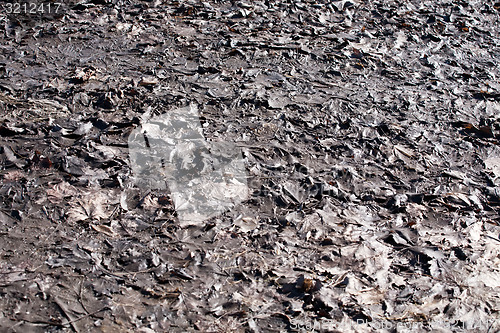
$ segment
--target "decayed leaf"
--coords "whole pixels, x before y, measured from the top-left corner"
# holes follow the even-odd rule
[[[70,197],[77,195],[79,192],[75,187],[66,182],[62,182],[55,185],[51,188],[46,191],[47,196],[49,201],[53,203],[57,203],[62,201],[64,197],[65,198]]]
[[[240,215],[233,221],[234,225],[238,226],[242,232],[247,232],[255,230],[258,226],[258,224],[256,223],[254,218],[242,216]]]
[[[85,197],[77,199],[73,202],[70,203],[70,208],[67,214],[70,219],[75,222],[87,220],[87,219],[96,220],[104,219],[109,217],[112,211],[109,206],[110,202],[109,198],[104,194],[100,192],[90,194]]]
[[[139,81],[139,85],[144,86],[152,86],[158,84],[158,79],[153,77],[144,77]]]
[[[111,227],[104,225],[100,225],[90,224],[91,227],[95,230],[108,236],[113,237],[117,236],[118,235]]]
[[[407,157],[412,158],[415,156],[415,153],[408,148],[400,145],[395,145],[394,147],[396,151],[402,154]]]
[[[12,170],[14,171],[10,171],[4,174],[3,177],[5,180],[14,181],[24,178],[26,175],[25,173],[19,170]]]
[[[17,167],[19,168],[23,168],[26,163],[22,160],[16,157],[14,153],[10,147],[6,145],[3,146],[3,151],[8,161],[12,163]]]

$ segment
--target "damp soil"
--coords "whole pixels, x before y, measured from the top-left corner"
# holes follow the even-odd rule
[[[247,1],[161,1],[91,0],[64,2],[55,13],[55,1],[46,0],[38,13],[27,13],[20,1],[18,14],[10,1],[0,1],[0,331],[6,332],[389,332],[492,332],[500,330],[500,145],[500,3],[489,1]],[[179,222],[169,191],[139,187],[134,183],[127,138],[146,120],[191,105],[197,106],[205,139],[210,142],[228,142],[240,149],[248,176],[249,198],[221,215],[189,225]]]

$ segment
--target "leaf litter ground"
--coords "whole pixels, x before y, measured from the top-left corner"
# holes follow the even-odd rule
[[[270,2],[93,0],[63,4],[59,13],[30,15],[6,13],[1,13],[0,98],[1,207],[0,212],[0,327],[7,332],[294,332],[463,331],[499,331],[500,243],[500,161],[499,2],[419,1],[338,1]],[[179,225],[169,192],[137,188],[132,179],[127,143],[128,135],[146,119],[192,104],[198,107],[205,137],[212,142],[231,142],[243,151],[251,197],[227,213],[195,225]]]

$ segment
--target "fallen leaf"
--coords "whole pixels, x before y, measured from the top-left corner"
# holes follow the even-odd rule
[[[111,227],[104,225],[100,225],[90,224],[91,227],[95,230],[106,235],[111,237],[115,237],[118,235]]]

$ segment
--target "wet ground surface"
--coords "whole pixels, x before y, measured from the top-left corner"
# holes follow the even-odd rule
[[[1,2],[0,89],[0,197],[0,327],[3,332],[303,332],[434,331],[499,331],[500,243],[500,103],[499,32],[500,3],[451,1],[397,2],[368,1],[298,2],[138,1],[96,0],[62,5],[57,12],[10,13],[7,2]],[[210,143],[231,142],[243,153],[251,197],[224,214],[193,225],[179,223],[168,191],[136,187],[128,154],[128,135],[147,119],[190,105],[197,105],[205,137]]]

